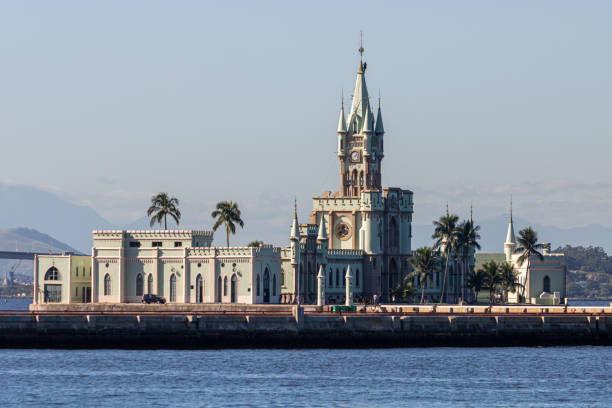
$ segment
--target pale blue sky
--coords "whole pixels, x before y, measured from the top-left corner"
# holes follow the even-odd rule
[[[253,228],[275,225],[282,230],[290,221],[292,196],[297,195],[303,220],[311,207],[310,196],[337,188],[336,126],[342,87],[348,98],[354,85],[360,29],[364,31],[369,91],[374,96],[380,87],[386,133],[382,184],[415,190],[415,222],[425,224],[442,211],[445,202],[464,216],[471,200],[478,215],[486,218],[506,211],[510,192],[515,196],[516,211],[524,218],[562,227],[599,223],[612,227],[611,208],[612,88],[612,3],[602,1],[322,2],[111,2],[6,2],[0,3],[0,131],[3,146],[0,164],[0,181],[43,187],[75,202],[88,204],[114,223],[125,223],[141,216],[151,194],[165,189],[183,200],[186,224],[208,228],[211,204],[229,198],[242,204]]]

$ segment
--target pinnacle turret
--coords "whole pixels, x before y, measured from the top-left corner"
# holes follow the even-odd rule
[[[385,133],[383,123],[381,109],[380,104],[378,108],[376,123],[375,130],[376,135],[377,134],[383,134]]]
[[[338,126],[337,133],[344,134],[347,132],[347,126],[345,116],[344,108],[344,104],[342,104]]]
[[[317,240],[319,241],[328,240],[328,236],[327,231],[325,219],[326,218],[322,217],[321,220],[319,227]]]
[[[297,217],[297,204],[295,201],[294,206],[294,213],[291,231],[290,239],[293,240],[298,240],[300,239],[300,235],[298,222]]]

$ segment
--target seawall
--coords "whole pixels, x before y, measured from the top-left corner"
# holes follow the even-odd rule
[[[48,312],[7,315],[0,315],[0,347],[75,348],[269,348],[322,347],[344,348],[366,347],[478,346],[529,346],[590,344],[595,345],[612,345],[612,315],[583,313],[547,314],[481,314],[475,315],[440,313],[403,314],[399,313],[357,313],[334,315],[320,311],[305,313],[303,308],[290,307],[275,314],[257,313],[253,311],[233,314],[148,314],[142,313],[98,314],[94,312],[73,314]]]

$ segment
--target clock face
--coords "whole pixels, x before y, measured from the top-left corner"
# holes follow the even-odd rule
[[[354,161],[354,162],[359,161],[360,156],[358,151],[353,151],[350,156],[351,160]]]

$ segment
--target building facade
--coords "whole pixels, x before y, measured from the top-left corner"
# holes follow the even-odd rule
[[[392,291],[410,271],[413,203],[413,193],[409,190],[382,186],[382,162],[384,158],[384,140],[385,132],[380,105],[375,116],[371,107],[365,78],[366,64],[360,61],[350,109],[347,116],[342,103],[337,131],[337,155],[339,162],[339,190],[334,193],[327,191],[313,198],[313,208],[310,214],[310,224],[298,224],[295,215],[291,235],[291,247],[282,251],[283,271],[285,284],[282,289],[283,301],[293,302],[298,295],[301,301],[311,303],[316,300],[317,276],[321,267],[326,279],[326,292],[328,300],[341,301],[344,296],[344,276],[350,264],[353,277],[354,294],[358,297],[378,295],[382,300],[390,300]]]
[[[566,298],[566,277],[567,271],[565,254],[561,253],[550,253],[550,243],[545,243],[542,252],[543,260],[536,256],[530,256],[529,261],[519,262],[521,254],[514,252],[518,246],[515,235],[511,209],[506,239],[503,253],[481,253],[476,255],[478,266],[492,260],[498,263],[507,262],[512,265],[517,274],[518,281],[525,289],[520,288],[513,293],[508,293],[508,301],[511,303],[554,304],[564,303]]]
[[[37,256],[35,264],[35,304],[48,303],[141,303],[144,294],[153,294],[164,297],[168,303],[279,303],[281,290],[280,249],[271,246],[253,247],[211,247],[213,233],[204,231],[163,230],[131,231],[104,230],[93,232],[92,256],[59,255]]]

